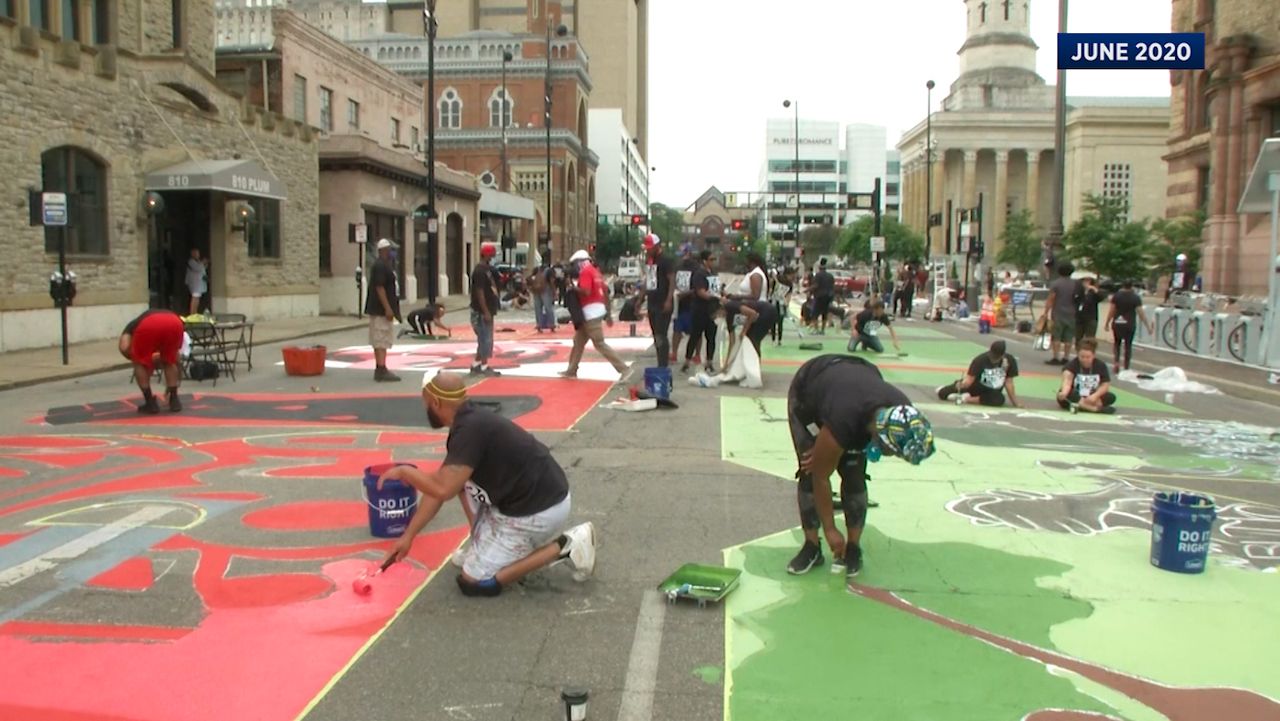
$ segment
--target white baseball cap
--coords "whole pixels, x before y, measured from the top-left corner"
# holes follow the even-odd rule
[[[378,242],[375,249],[380,250],[390,248],[398,248],[398,245],[389,239],[385,238],[381,238]]]
[[[590,260],[590,254],[584,249],[579,249],[572,254],[569,260],[571,263],[586,260]]]

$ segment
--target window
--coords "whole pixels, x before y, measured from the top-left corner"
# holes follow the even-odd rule
[[[331,216],[327,214],[319,215],[318,242],[319,273],[321,277],[332,277],[331,256]]]
[[[93,24],[91,35],[92,42],[96,45],[106,45],[111,44],[110,25],[109,0],[89,0],[91,8],[90,16]]]
[[[350,130],[359,130],[360,126],[360,106],[358,102],[348,99],[347,110],[347,121]]]
[[[415,150],[417,150],[419,146],[419,129],[415,126],[411,126],[410,131],[410,146]]]
[[[48,3],[48,0],[29,0],[29,15],[31,27],[51,31],[50,24],[51,20]]]
[[[393,145],[400,145],[401,129],[401,124],[399,120],[395,118],[391,118],[391,141]]]
[[[461,127],[461,116],[462,104],[458,95],[454,89],[450,88],[444,92],[439,103],[440,127],[445,128],[457,129]]]
[[[899,183],[890,182],[885,184],[885,195],[892,196],[897,196],[899,193]]]
[[[1103,197],[1121,200],[1128,207],[1131,201],[1131,166],[1127,164],[1103,164],[1103,178],[1102,193]],[[1124,220],[1128,220],[1128,215],[1126,211]]]
[[[1207,213],[1209,206],[1211,191],[1212,175],[1209,167],[1206,166],[1197,168],[1198,206],[1199,209]]]
[[[513,103],[509,93],[503,87],[495,90],[489,102],[490,116],[489,127],[510,127],[512,123]]]
[[[79,0],[61,0],[61,35],[64,40],[81,40],[80,32],[79,9],[80,4]]]
[[[1198,119],[1199,125],[1197,129],[1202,130],[1210,129],[1212,125],[1212,101],[1209,92],[1209,88],[1212,81],[1212,72],[1206,72],[1201,77],[1201,81],[1199,87],[1199,112]]]
[[[320,113],[320,129],[331,132],[333,129],[332,104],[333,98],[333,91],[324,87],[319,87]]]
[[[305,77],[296,74],[294,75],[293,96],[293,115],[295,120],[305,123],[307,122],[307,81]]]
[[[0,0],[0,17],[14,18],[16,14],[14,6],[14,0]]]
[[[799,160],[799,172],[812,173],[836,173],[839,165],[836,161],[813,160]],[[796,173],[796,162],[790,158],[786,160],[769,160],[769,172],[776,173]]]
[[[65,233],[66,253],[76,255],[107,255],[109,251],[107,235],[106,166],[79,148],[65,146],[46,151],[42,155],[42,178],[44,192],[67,192],[70,225],[64,228],[45,227],[45,251],[56,254]]]
[[[183,11],[182,7],[184,0],[171,0],[172,16],[172,36],[173,42],[172,47],[176,49],[183,47],[183,35],[182,31],[183,23]]]
[[[1270,107],[1269,112],[1269,126],[1268,133],[1269,137],[1280,137],[1280,104],[1275,104]]]
[[[277,199],[253,198],[248,201],[255,211],[254,219],[245,230],[249,258],[279,258],[281,253],[280,234],[280,203]]]

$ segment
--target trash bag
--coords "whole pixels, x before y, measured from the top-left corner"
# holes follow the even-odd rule
[[[1130,370],[1122,371],[1118,377],[1120,381],[1135,382],[1140,389],[1148,391],[1172,393],[1194,393],[1217,394],[1221,392],[1215,387],[1188,379],[1184,371],[1179,367],[1167,367],[1149,376]]]

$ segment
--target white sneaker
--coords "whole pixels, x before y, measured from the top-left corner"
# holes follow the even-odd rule
[[[587,522],[566,530],[564,534],[568,540],[566,547],[568,557],[575,569],[573,576],[575,581],[584,581],[594,573],[596,554],[595,529],[591,522]]]

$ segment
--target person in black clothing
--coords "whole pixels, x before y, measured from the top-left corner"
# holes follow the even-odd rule
[[[656,234],[651,233],[644,238],[644,245],[649,261],[646,267],[645,289],[647,293],[649,320],[657,358],[657,367],[668,367],[670,360],[669,330],[674,306],[675,266],[674,260],[664,255],[661,238]]]
[[[391,240],[383,237],[376,245],[377,257],[369,276],[368,290],[364,311],[369,318],[369,339],[375,355],[375,368],[374,379],[378,382],[392,382],[401,380],[386,367],[386,353],[394,343],[393,326],[400,318],[398,278],[393,266],[392,253],[398,246]]]
[[[1096,358],[1096,339],[1085,339],[1081,344],[1077,357],[1067,363],[1063,371],[1061,387],[1057,394],[1057,400],[1061,408],[1070,410],[1074,414],[1079,410],[1096,413],[1115,413],[1116,396],[1110,392],[1111,378],[1105,363]]]
[[[881,328],[887,328],[896,351],[901,352],[901,347],[894,330],[890,319],[885,310],[883,301],[877,298],[870,301],[865,309],[857,315],[852,325],[852,336],[847,348],[848,352],[854,353],[860,345],[867,350],[877,353],[884,353],[883,343],[878,336]]]
[[[1112,298],[1103,331],[1109,330],[1113,333],[1116,375],[1121,371],[1121,360],[1123,354],[1123,369],[1128,371],[1131,361],[1133,343],[1140,319],[1147,328],[1149,333],[1154,333],[1153,323],[1148,320],[1144,312],[1142,298],[1135,292],[1132,280],[1125,280],[1120,290]]]
[[[431,324],[435,323],[451,335],[451,329],[443,323],[442,319],[445,314],[445,309],[442,303],[429,304],[423,308],[411,311],[405,319],[411,328],[400,330],[399,337],[412,333],[419,335],[435,335]]]
[[[1004,405],[1006,391],[1011,407],[1020,408],[1013,379],[1020,375],[1016,359],[1007,352],[1006,342],[1002,340],[993,342],[988,351],[974,358],[964,376],[961,380],[938,388],[937,393],[940,400],[947,401],[954,395],[957,404],[980,404],[984,406],[999,407]]]
[[[1077,351],[1083,338],[1096,338],[1098,326],[1098,309],[1103,296],[1097,285],[1095,278],[1089,276],[1082,279],[1076,319],[1075,342]]]
[[[899,308],[898,312],[898,316],[902,318],[910,318],[912,314],[916,282],[916,270],[910,265],[906,265],[900,275],[901,288],[898,297]]]
[[[712,270],[715,260],[711,251],[704,250],[699,253],[700,265],[693,273],[691,280],[692,302],[692,329],[686,348],[685,361],[681,369],[682,374],[688,372],[690,363],[696,354],[699,342],[705,338],[705,369],[712,373],[715,349],[716,329],[714,318],[715,309],[720,299],[718,294],[713,293],[711,284]]]
[[[463,378],[455,373],[443,372],[423,379],[423,402],[432,428],[449,427],[446,457],[438,470],[427,472],[406,465],[394,466],[378,479],[379,490],[388,479],[411,485],[422,493],[417,509],[401,537],[385,557],[387,564],[404,559],[411,551],[415,536],[435,517],[445,501],[460,496],[471,528],[470,543],[455,556],[454,563],[462,567],[456,581],[464,596],[493,596],[530,573],[566,558],[575,567],[575,580],[584,580],[595,571],[595,530],[590,522],[565,530],[572,506],[566,475],[544,444],[509,419],[469,403]]]
[[[772,303],[765,301],[735,299],[726,301],[721,307],[732,336],[732,330],[737,327],[737,317],[742,318],[744,336],[750,341],[758,355],[762,356],[761,345],[764,338],[776,324],[775,311]]]
[[[898,456],[917,466],[935,451],[931,425],[900,390],[884,381],[877,367],[860,358],[842,355],[821,355],[805,363],[794,376],[788,396],[788,422],[799,467],[797,503],[806,542],[788,565],[789,574],[803,574],[824,562],[819,534],[821,528],[833,556],[834,572],[843,569],[849,582],[862,568],[861,536],[865,525],[868,503],[866,480],[867,463],[879,460],[882,455]],[[841,478],[841,500],[848,540],[835,525],[830,477],[834,470]]]
[[[825,258],[820,261],[818,271],[814,274],[811,288],[811,292],[814,297],[814,305],[811,318],[818,324],[818,334],[825,334],[831,303],[834,297],[835,285],[834,277],[827,270],[827,264]]]
[[[793,268],[787,267],[778,272],[776,278],[771,285],[770,298],[775,308],[775,323],[770,332],[770,337],[777,345],[781,345],[784,334],[784,323],[789,311],[789,305],[795,282],[795,272]]]
[[[501,307],[497,293],[497,277],[490,263],[497,250],[491,245],[483,245],[481,249],[481,260],[475,267],[470,277],[471,289],[471,325],[476,334],[477,342],[475,360],[471,368],[471,374],[497,376],[502,374],[488,365],[488,361],[493,355],[494,333],[494,316]]]

